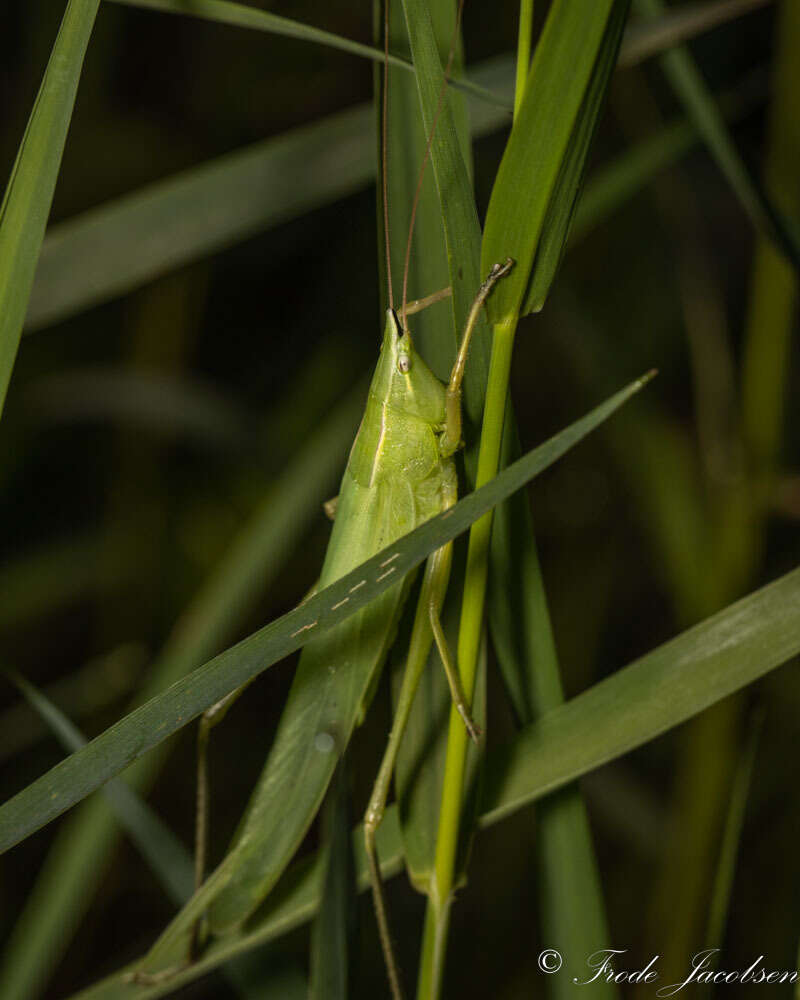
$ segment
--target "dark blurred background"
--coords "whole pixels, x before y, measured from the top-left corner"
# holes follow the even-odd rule
[[[23,338],[0,433],[0,658],[50,693],[91,736],[118,718],[189,605],[288,466],[373,365],[378,340],[379,300],[374,187],[365,188]],[[565,683],[569,697],[798,561],[797,345],[792,339],[781,459],[766,510],[721,546],[705,534],[718,497],[739,489],[750,473],[741,460],[738,411],[756,236],[714,160],[698,144],[572,246],[543,313],[522,323],[514,358],[513,391],[525,448],[539,443],[627,381],[654,365],[661,372],[646,399],[540,479],[530,493]],[[716,859],[728,784],[751,728],[753,703],[765,711],[725,940],[725,967],[737,968],[764,953],[774,968],[793,968],[800,925],[796,729],[800,689],[791,664],[767,676],[699,736],[691,723],[590,776],[584,782],[607,900],[612,943],[642,962],[680,936],[671,886],[683,871],[695,918],[711,892],[691,875]],[[371,64],[323,46],[110,4],[102,4],[86,61],[51,218],[55,224],[147,184],[371,98]],[[543,989],[534,956],[551,942],[539,933],[531,809],[478,836],[469,880],[454,911],[448,996],[527,997]],[[171,904],[135,850],[124,839],[46,994],[62,997],[139,954],[172,913]],[[756,95],[732,129],[745,161],[762,175],[777,11],[771,4],[693,42],[692,51],[715,94],[746,84]],[[292,671],[288,663],[265,673],[214,736],[213,855],[220,857],[262,763]],[[0,165],[7,178],[55,35],[64,4],[31,0],[4,4],[0,37]],[[616,73],[588,176],[683,114],[656,62]],[[290,608],[314,582],[330,530],[321,510],[309,518],[277,579],[252,592],[219,649]],[[63,756],[8,685],[0,694],[0,795],[11,795]],[[150,801],[188,846],[193,822],[194,738],[187,730],[179,739]],[[58,828],[56,823],[17,847],[1,870],[0,931],[10,934]],[[463,30],[468,65],[514,49],[516,5],[467,4]],[[369,4],[272,3],[270,10],[367,42],[372,34]],[[373,716],[355,741],[355,811],[362,809],[388,724],[387,697],[379,696]],[[357,996],[384,995],[383,973],[368,899],[363,897],[354,976]],[[400,878],[389,890],[406,969],[414,969],[423,902]],[[484,208],[506,135],[501,131],[476,142],[476,188]],[[490,738],[501,744],[513,732],[505,695],[490,663]],[[301,929],[270,948],[271,968],[303,968],[309,936]],[[186,997],[227,997],[231,987],[218,975],[189,988]],[[694,821],[708,838],[692,857]],[[320,497],[336,492],[335,475]]]

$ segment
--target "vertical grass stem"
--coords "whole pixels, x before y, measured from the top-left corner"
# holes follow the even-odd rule
[[[440,996],[444,968],[450,907],[456,870],[468,736],[462,720],[456,710],[451,708],[442,803],[440,814],[435,865],[426,917],[418,983],[418,1000],[434,1000]],[[458,645],[458,663],[463,688],[468,704],[472,700],[484,614],[492,520],[490,513],[474,523],[470,532]],[[513,315],[495,326],[478,463],[476,489],[496,475],[499,466],[506,398],[517,317]]]

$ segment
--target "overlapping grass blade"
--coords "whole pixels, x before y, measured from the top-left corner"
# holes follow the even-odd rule
[[[376,176],[370,107],[362,105],[187,170],[54,226],[45,238],[27,315],[26,332],[36,330],[130,291],[153,278],[366,187]],[[621,154],[617,168],[609,166],[589,180],[579,202],[573,231],[583,229],[587,215],[596,220],[599,201],[602,206],[601,217],[610,214],[658,170],[675,161],[695,142],[693,126],[677,123]],[[513,86],[513,63],[505,57],[476,65],[474,76],[496,90]],[[472,102],[472,135],[477,138],[501,127],[509,121],[507,112]],[[291,182],[318,155],[329,167],[306,178],[303,186]],[[753,98],[747,92],[732,101],[734,116],[749,109]],[[393,226],[393,231],[406,231],[406,213]],[[392,93],[400,95],[406,74],[402,74]],[[421,211],[418,226],[425,226],[426,213]],[[77,272],[72,263],[78,257],[83,265]],[[424,294],[413,279],[411,287]],[[402,248],[394,256],[402,261]],[[396,170],[389,177],[395,184]]]
[[[439,102],[445,78],[429,8],[418,0],[405,0],[403,7],[416,74],[417,87],[425,134],[431,136],[430,161],[440,202],[439,212],[446,250],[451,291],[452,336],[456,342],[464,327],[470,306],[482,279],[479,258],[480,228],[470,174],[453,109],[449,101]],[[476,428],[482,414],[488,358],[488,327],[483,318],[475,332],[464,382],[464,410],[468,422],[465,432],[466,447],[465,456],[468,471],[472,476],[475,463]]]
[[[628,12],[628,3],[616,3],[612,7],[577,118],[563,158],[560,164],[536,251],[532,278],[521,311],[521,315],[541,310],[565,248],[570,226],[585,172],[589,149],[604,105],[609,81],[615,66],[620,41]]]
[[[187,900],[194,889],[194,865],[193,858],[174,834],[129,785],[125,780],[117,778],[107,783],[102,791],[121,828],[125,831],[172,901],[179,907]],[[86,745],[87,740],[67,716],[41,692],[18,674],[12,673],[9,677],[19,689],[29,704],[56,735],[68,751],[75,751]],[[225,971],[242,997],[261,998],[265,996],[262,983],[258,988],[245,980],[244,971],[237,962],[227,963]],[[18,954],[18,960],[26,964],[27,956]]]
[[[507,748],[491,752],[487,760],[487,778],[481,800],[481,825],[489,826],[594,769],[656,737],[800,654],[800,570],[794,570],[672,639],[523,730]],[[200,963],[175,977],[167,987],[136,990],[122,985],[120,973],[79,994],[81,1000],[150,1000],[192,980],[233,957],[273,939],[308,920],[319,903],[322,867],[319,856],[293,866],[249,927],[213,944]],[[389,808],[378,836],[384,877],[397,872],[402,865],[402,848],[395,807]],[[362,832],[358,828],[353,835],[359,886],[367,886]]]
[[[194,875],[192,858],[175,835],[143,801],[123,779],[110,780],[102,790],[117,819],[173,901],[179,905],[187,899],[193,890]],[[30,704],[57,736],[64,747],[71,753],[85,747],[88,741],[67,716],[63,713],[38,690],[20,675],[12,673],[9,677]]]
[[[144,644],[124,643],[104,654],[90,660],[72,673],[48,686],[43,692],[44,696],[70,717],[77,718],[105,709],[133,691],[143,672],[146,653]],[[0,716],[0,761],[6,761],[39,742],[51,731],[24,701],[6,708]]]
[[[432,867],[443,767],[444,744],[440,736],[449,696],[437,652],[431,651],[415,700],[398,756],[395,787],[404,804],[401,813],[407,871],[414,886],[425,892]],[[416,80],[406,74],[391,70],[388,82],[387,154],[387,183],[390,243],[396,303],[401,296],[404,265],[411,210],[425,156],[427,136],[423,126]],[[408,280],[409,297],[414,298],[448,285],[450,278],[441,211],[434,174],[428,161],[423,178],[413,237]],[[447,320],[451,307],[445,302],[414,315],[409,321],[414,339],[424,358],[442,380],[447,380],[458,347],[455,325]],[[440,55],[446,61],[455,28],[455,5],[440,0],[429,5]],[[471,167],[470,125],[464,97],[451,89],[445,98],[457,130],[459,144]],[[389,5],[391,49],[407,53],[409,46],[403,7],[399,2]],[[455,50],[453,72],[461,72],[460,49]],[[448,594],[459,589],[458,571],[456,567]],[[397,648],[404,654],[408,644],[401,641]],[[378,241],[383,259],[383,234]],[[380,275],[385,287],[385,262]],[[382,79],[375,93],[382,96]]]
[[[397,579],[416,567],[429,553],[465,530],[470,524],[546,468],[610,416],[648,381],[640,378],[501,473],[494,480],[461,500],[455,507],[419,526],[388,550],[384,550],[289,613],[214,658],[125,717],[83,749],[67,758],[0,808],[0,851],[8,849],[85,797],[209,707],[284,656],[300,648],[311,634],[323,634],[393,584],[381,570],[386,559],[392,557]],[[343,609],[340,602],[350,594],[350,600]],[[368,581],[351,594],[362,580]]]
[[[527,497],[521,495],[504,505],[504,520],[497,520],[493,531],[489,581],[488,610],[496,654],[518,725],[526,725],[563,704],[564,698],[558,658]],[[580,789],[575,784],[542,802],[537,812],[535,842],[539,863],[539,901],[542,926],[550,939],[559,941],[565,960],[565,976],[556,978],[551,986],[552,995],[559,998],[574,989],[573,978],[583,972],[583,957],[609,945],[602,889],[587,815]],[[518,440],[507,432],[501,464],[506,465],[519,452]],[[613,983],[596,983],[597,996],[614,997],[618,993]]]
[[[676,637],[621,670],[526,729],[510,748],[491,757],[482,806],[483,823],[493,822],[587,771],[588,760],[594,768],[623,754],[697,714],[800,653],[800,570],[794,570]]]
[[[231,544],[223,560],[179,620],[160,655],[152,665],[148,681],[140,693],[141,701],[153,696],[213,655],[224,643],[262,592],[275,581],[323,499],[334,489],[363,405],[363,389],[358,388],[321,423],[320,428],[279,478],[270,492]],[[26,1000],[35,995],[62,953],[103,874],[117,837],[116,825],[104,802],[97,798],[85,804],[61,829],[4,951],[0,974],[0,995],[6,1000]],[[125,779],[142,793],[151,786],[166,758],[166,748],[155,752],[129,770]],[[30,960],[24,964],[16,959],[21,941]]]
[[[560,203],[558,184],[564,168],[564,186],[561,194],[569,209],[552,216],[553,233],[547,244],[560,251],[559,232],[563,243],[584,161],[570,156],[574,135],[581,134],[586,139],[574,146],[585,157],[605,83],[604,57],[614,59],[628,3],[601,0],[587,9],[559,0],[552,6],[534,55],[522,104],[498,170],[487,213],[481,255],[481,267],[484,272],[496,261],[511,255],[517,263],[513,271],[499,286],[486,305],[493,323],[519,315],[529,296],[534,266],[554,198]]]
[[[0,414],[2,410],[16,356],[36,267],[60,165],[85,54],[100,0],[69,0],[51,55],[12,170],[0,211]]]

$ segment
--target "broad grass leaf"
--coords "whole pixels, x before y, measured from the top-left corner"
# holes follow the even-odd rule
[[[625,0],[602,0],[581,8],[565,0],[558,0],[552,5],[534,55],[522,103],[506,147],[492,191],[486,219],[480,263],[483,271],[509,256],[517,262],[513,272],[498,285],[486,306],[493,324],[520,314],[527,299],[537,256],[548,221],[555,235],[559,227],[566,229],[573,206],[548,220],[548,212],[561,177],[564,204],[574,199],[584,164],[577,158],[571,159],[572,146],[585,156],[594,122],[590,110],[599,111],[599,93],[586,105],[599,56],[607,46],[607,54],[616,49],[619,37],[607,34],[609,23],[618,24],[628,6]],[[547,238],[551,256],[560,245],[556,236]],[[575,131],[585,107],[588,115],[576,138]]]
[[[491,752],[487,760],[487,774],[480,805],[482,826],[488,826],[650,740],[761,677],[800,654],[800,569],[796,569],[665,643],[521,731],[508,747]],[[308,920],[319,902],[322,868],[320,857],[304,859],[291,868],[250,927],[213,944],[200,962],[174,978],[167,987],[134,989],[122,984],[120,972],[78,995],[81,1000],[150,1000],[193,980],[233,957],[272,940]],[[396,807],[389,807],[378,836],[384,878],[402,867],[402,849]],[[366,889],[366,860],[361,847],[363,835],[359,827],[353,834],[359,885]]]

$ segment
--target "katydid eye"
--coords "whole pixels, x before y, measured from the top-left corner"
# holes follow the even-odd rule
[[[408,354],[402,353],[398,356],[398,368],[401,373],[405,374],[409,372],[411,368],[411,360]]]

